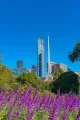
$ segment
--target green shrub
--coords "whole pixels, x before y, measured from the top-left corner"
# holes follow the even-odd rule
[[[80,79],[78,75],[71,71],[70,72],[66,72],[62,74],[57,78],[59,79],[56,79],[56,80],[52,82],[50,86],[51,86],[51,91],[55,93],[57,93],[57,91],[60,87],[60,93],[62,93],[60,94],[65,93],[63,94],[71,92],[72,93],[77,93],[75,94],[79,93],[80,81]]]
[[[16,81],[12,74],[12,73],[7,67],[0,64],[0,89],[5,89],[9,90],[11,88],[15,89],[17,85]]]

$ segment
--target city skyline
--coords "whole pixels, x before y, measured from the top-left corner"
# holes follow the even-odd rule
[[[48,35],[48,40],[47,41],[48,45],[47,43],[48,49],[47,54],[48,52],[47,61],[45,61],[45,46],[46,48],[44,39],[40,38],[37,39],[37,49],[36,54],[37,56],[36,65],[34,65],[36,64],[32,65],[31,71],[32,73],[32,71],[36,73],[37,76],[43,78],[48,77],[46,78],[51,77],[52,80],[52,78],[55,73],[56,70],[56,72],[62,69],[65,73],[67,70],[67,65],[63,64],[60,63],[60,64],[55,63],[50,61],[50,40]],[[26,71],[24,70],[27,70],[27,68],[22,67],[24,66],[24,62],[22,60],[18,60],[17,63],[17,67],[18,68],[14,69],[13,68],[14,74],[17,70],[19,74],[20,70],[22,73]],[[19,68],[21,69],[18,69]]]
[[[70,67],[75,71],[76,71],[80,70],[80,64],[79,62],[71,63],[69,59],[68,58],[68,54],[74,47],[76,43],[76,42],[80,40],[80,15],[79,17],[80,10],[80,6],[79,8],[80,1],[74,1],[68,0],[66,1],[62,0],[52,1],[54,0],[46,1],[42,1],[33,0],[35,1],[29,0],[31,1],[22,0],[24,1],[19,0],[9,1],[3,0],[5,1],[1,1],[0,6],[1,13],[0,14],[1,19],[0,20],[0,52],[4,55],[2,56],[4,61],[3,64],[7,65],[10,69],[15,68],[16,66],[16,61],[19,60],[19,59],[24,61],[24,66],[29,68],[30,67],[34,64],[36,63],[36,39],[39,38],[39,37],[44,39],[45,41],[45,47],[46,45],[47,46],[47,37],[49,32],[50,39],[51,59],[51,61],[58,63],[63,63]],[[47,51],[47,47],[46,48],[46,52]],[[45,10],[44,8],[45,5]],[[47,54],[46,57],[47,59]]]
[[[29,67],[26,66],[26,67],[23,68],[31,68],[33,64],[36,64],[37,65],[37,60],[36,61],[35,63],[32,64],[30,64],[30,66]],[[58,63],[55,64],[65,64],[65,65],[68,65],[63,62],[60,63],[59,61]],[[17,60],[17,63],[18,61],[22,61],[23,63],[23,65],[25,60],[21,60],[19,59],[19,60]],[[50,43],[49,46],[47,44],[46,48],[49,47],[49,50],[50,50]],[[47,54],[50,54],[48,52],[50,52],[50,51],[48,51],[48,48],[45,54],[47,53]],[[49,62],[49,60],[50,58],[48,59],[48,56],[46,56],[46,58],[45,58]],[[45,69],[47,69],[46,65],[47,66],[46,61],[44,61],[45,62],[45,66],[46,68]],[[47,41],[49,43],[49,36],[48,36],[48,40]],[[55,62],[55,61],[50,61],[50,62]],[[79,71],[78,69],[77,71],[75,70],[74,71],[76,71],[76,72]],[[49,75],[46,73],[47,71],[45,72],[46,73],[46,75]],[[43,38],[41,38],[43,40],[45,41]],[[10,69],[13,69],[13,68],[10,68]],[[38,38],[39,40],[40,38]],[[70,67],[69,65],[68,67]],[[37,56],[36,59],[37,59]],[[13,67],[16,68],[16,67]],[[44,56],[45,57],[45,55]],[[73,69],[71,68],[73,70]],[[36,51],[37,52],[37,51]],[[15,61],[16,62],[16,61]],[[74,64],[74,63],[73,64]],[[48,64],[49,65],[49,64]],[[25,65],[24,65],[25,66]],[[48,66],[49,67],[49,66]]]

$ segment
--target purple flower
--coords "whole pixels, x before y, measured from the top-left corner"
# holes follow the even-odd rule
[[[67,120],[66,114],[65,111],[62,117],[62,120]]]
[[[17,119],[18,118],[20,114],[20,108],[16,113],[15,115]]]

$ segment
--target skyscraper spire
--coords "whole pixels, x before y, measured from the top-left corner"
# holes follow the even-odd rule
[[[48,76],[52,75],[51,74],[50,65],[50,48],[49,39],[49,35],[48,37]]]

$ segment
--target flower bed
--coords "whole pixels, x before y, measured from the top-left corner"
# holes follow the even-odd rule
[[[58,95],[55,97],[49,94],[44,94],[41,96],[39,96],[38,91],[37,89],[34,94],[33,96],[32,89],[28,89],[28,87],[26,87],[25,91],[22,93],[20,93],[19,88],[15,91],[11,90],[8,92],[5,90],[0,90],[0,120],[80,120],[80,95],[76,96],[76,95],[65,94],[64,96],[60,96],[60,92],[58,90]]]

